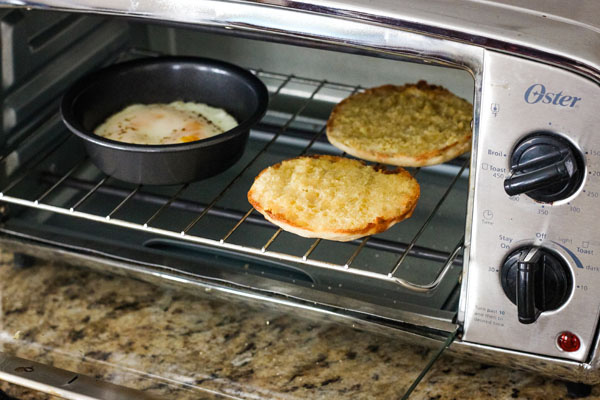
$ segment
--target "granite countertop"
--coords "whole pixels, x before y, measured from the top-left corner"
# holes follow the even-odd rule
[[[104,275],[86,269],[43,261],[27,268],[14,268],[10,254],[2,253],[0,267],[0,351],[153,393],[159,398],[196,399],[238,398],[243,399],[399,399],[433,354],[430,350],[332,324],[309,321],[276,311],[256,310],[212,299],[208,296],[196,297],[131,279]],[[567,399],[567,386],[562,382],[536,375],[442,356],[414,392],[411,399]],[[48,396],[1,382],[0,390],[20,399],[55,399]],[[600,387],[594,387],[589,399],[600,399]]]

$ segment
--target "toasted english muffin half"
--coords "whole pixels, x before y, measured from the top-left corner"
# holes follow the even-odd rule
[[[248,200],[257,211],[264,215],[266,219],[285,230],[304,237],[325,239],[339,241],[348,241],[385,231],[393,225],[411,216],[420,194],[419,184],[406,170],[399,168],[393,170],[367,165],[363,162],[343,157],[324,155],[303,156],[281,162],[265,169],[257,176],[248,194]]]
[[[417,83],[402,86],[386,85],[370,89],[347,98],[335,106],[328,121],[326,133],[331,144],[351,155],[367,160],[399,166],[425,166],[437,164],[450,160],[470,150],[472,134],[471,124],[473,112],[473,107],[469,102],[456,96],[443,87],[431,85],[422,80]]]

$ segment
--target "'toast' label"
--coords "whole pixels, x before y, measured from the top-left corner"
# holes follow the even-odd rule
[[[561,91],[555,93],[548,91],[544,85],[540,83],[532,84],[525,92],[524,97],[525,102],[529,104],[534,104],[538,103],[555,105],[564,107],[573,108],[577,102],[581,101],[582,97],[577,97],[565,94]]]

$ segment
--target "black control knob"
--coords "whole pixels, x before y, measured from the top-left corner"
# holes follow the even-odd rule
[[[572,290],[572,280],[569,268],[560,256],[548,249],[539,247],[522,247],[511,253],[505,261],[501,269],[501,281],[504,292],[511,301],[517,305],[519,322],[526,324],[534,323],[542,312],[557,309],[566,302]]]
[[[583,181],[584,173],[584,161],[579,151],[567,140],[555,134],[547,132],[538,132],[528,136],[518,143],[511,155],[510,164],[510,175],[504,182],[504,187],[507,194],[511,196],[523,193],[537,201],[549,203],[567,198],[577,191]]]

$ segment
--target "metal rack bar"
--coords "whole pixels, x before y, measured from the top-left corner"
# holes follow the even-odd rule
[[[109,177],[110,176],[104,176],[104,178],[102,179],[92,188],[78,201],[71,207],[69,208],[70,212],[73,212],[91,196],[104,184]]]
[[[136,194],[134,200],[157,205],[165,207],[167,203],[171,202],[170,207],[190,212],[202,212],[207,205],[190,200],[182,199],[177,200],[175,194],[170,197],[141,191]],[[261,216],[252,216],[251,213],[254,209],[248,210],[246,219],[241,212],[233,210],[214,207],[209,211],[209,215],[239,221],[242,219],[247,220],[250,224],[270,228],[275,228],[275,225],[266,220]],[[365,246],[377,250],[398,253],[404,252],[409,244],[384,239],[372,236]],[[410,251],[410,256],[437,262],[441,262],[447,259],[448,253],[416,245]],[[70,178],[63,182],[66,187],[87,191],[94,187],[95,183],[75,178]],[[104,184],[96,191],[106,195],[121,197],[126,197],[129,191],[118,187]],[[42,183],[55,183],[58,177],[48,173],[42,173],[39,178]],[[459,255],[454,262],[458,264],[462,263],[462,259]],[[361,244],[358,239],[349,243]],[[181,187],[178,191],[183,191],[187,184]],[[149,221],[155,219],[151,217],[145,224],[149,225]],[[322,239],[318,239],[314,242],[318,242]]]
[[[282,231],[282,228],[278,228],[277,230],[271,237],[267,242],[261,249],[262,252],[265,252],[268,248],[274,241],[279,235]]]
[[[314,91],[309,98],[305,100],[304,104],[295,112],[282,128],[280,132],[276,133],[273,137],[233,179],[229,183],[211,202],[204,211],[200,214],[184,228],[181,234],[184,235],[198,223],[207,213],[222,197],[254,163],[277,139],[287,128],[304,109],[314,96],[318,92],[325,82],[324,80]],[[281,88],[294,77],[291,74],[288,81],[287,79],[280,87]],[[275,95],[279,93],[279,91],[275,93]]]
[[[308,150],[325,131],[327,125],[324,125],[317,134],[315,134],[300,154],[299,156],[304,155]],[[243,223],[247,216],[251,214],[253,210],[252,206],[243,218],[242,218],[222,240],[224,241]],[[280,227],[267,242],[262,248],[263,252],[267,250],[268,248],[280,234],[282,230]]]
[[[365,246],[368,241],[372,238],[372,236],[368,236],[364,238],[363,238],[360,244],[344,265],[344,267],[348,268],[354,261]],[[417,167],[413,172],[412,174],[413,178],[418,174],[421,169],[421,167]],[[380,166],[382,164],[377,163],[376,166]]]
[[[320,130],[313,137],[309,142],[304,148],[299,155],[300,156],[304,155],[316,141],[325,131],[327,126],[325,123]],[[263,252],[267,250],[269,246],[273,243],[283,230],[279,228],[261,249]],[[361,89],[360,85],[353,87],[353,91],[350,93],[350,97],[356,93]],[[234,230],[240,225],[242,221],[235,225]],[[307,254],[303,258],[305,259],[310,253]],[[312,249],[316,248],[317,242]],[[250,214],[252,212],[252,208],[249,211]]]
[[[244,215],[235,225],[219,242],[224,243],[231,235],[250,215],[253,211],[255,209],[251,208],[244,214]]]
[[[368,241],[369,241],[372,236],[367,236],[362,239],[362,240],[360,244],[357,248],[349,258],[344,265],[345,268],[349,268],[350,266],[362,250]],[[380,166],[381,164],[376,162],[375,166]],[[418,168],[415,173],[418,172]]]
[[[300,106],[288,120],[274,132],[273,136],[211,202],[206,205],[180,198],[181,194],[188,188],[187,184],[183,185],[170,197],[149,193],[144,193],[140,184],[132,190],[104,184],[111,178],[105,174],[99,182],[89,182],[74,178],[73,175],[80,165],[75,165],[61,177],[36,170],[45,158],[26,170],[8,185],[8,191],[30,174],[36,174],[41,181],[50,184],[50,188],[35,200],[24,199],[0,193],[2,201],[79,218],[187,241],[216,248],[298,264],[306,265],[386,282],[404,287],[412,291],[424,293],[435,289],[454,264],[460,261],[461,241],[451,254],[418,246],[416,242],[426,228],[465,169],[467,161],[463,166],[421,228],[409,244],[395,242],[379,238],[366,237],[361,240],[351,241],[357,247],[344,266],[309,258],[321,242],[320,238],[313,242],[303,256],[298,256],[268,249],[280,235],[282,229],[277,229],[265,246],[258,248],[226,242],[228,238],[245,222],[268,227],[274,226],[263,218],[252,215],[252,208],[245,213],[216,207],[217,203],[227,192],[291,125],[312,101],[316,98],[323,87],[341,88],[356,93],[360,87],[279,74],[264,72],[258,70],[254,73],[263,77],[272,77],[283,80],[272,95],[271,99],[283,91],[290,82],[309,83],[312,91],[304,97]],[[394,276],[398,267],[408,255],[444,263],[435,280],[427,285],[416,284]],[[369,271],[354,266],[355,260],[365,247],[398,253],[402,252],[399,262],[390,274]],[[220,241],[187,233],[207,214],[235,220],[235,225]],[[182,232],[151,226],[152,222],[171,207],[184,209],[198,214],[186,227]],[[161,205],[143,225],[114,217],[126,204],[134,200]],[[119,204],[106,215],[97,215],[77,210],[83,203],[96,193],[101,193],[121,197]],[[47,204],[40,202],[60,186],[74,187],[83,191],[83,195],[72,207]],[[325,125],[313,135],[300,154],[305,154],[326,131]],[[46,156],[50,155],[65,142],[61,142],[47,152]],[[420,171],[416,168],[413,175]]]
[[[349,268],[358,255],[362,250],[371,236],[367,236],[362,239],[360,244],[344,265],[345,268]]]
[[[306,252],[302,257],[303,261],[306,261],[314,251],[319,244],[320,244],[322,239],[320,238],[319,238],[314,241]],[[346,155],[346,152],[342,152],[342,157]]]
[[[144,227],[146,227],[174,202],[189,185],[189,183],[186,183],[164,204],[144,223]],[[283,81],[277,88],[271,96],[270,101],[281,92],[282,88],[288,84],[294,77],[292,74],[284,77]],[[235,177],[225,189],[215,198],[211,204],[214,205],[229,188],[231,186],[236,182],[238,177],[242,175],[245,170],[253,163],[254,158],[239,175]],[[193,224],[188,225],[182,232],[183,235],[204,216],[212,206],[210,208],[206,207],[204,209]],[[256,76],[262,73],[260,69],[255,71]],[[270,143],[270,141],[263,149],[263,152]],[[275,141],[275,137],[271,141]]]
[[[462,175],[464,171],[469,163],[469,160],[466,160],[463,164],[459,171],[453,179],[448,187],[426,220],[415,235],[407,248],[401,256],[394,267],[388,275],[392,278],[400,266],[404,261],[408,255],[410,251],[436,214],[439,209],[440,208],[458,180]]]
[[[262,252],[260,249],[233,244],[196,236],[186,235],[184,239],[191,242],[234,251],[252,255],[259,255],[278,260],[304,264],[316,267],[374,279],[399,285],[413,291],[422,293],[434,290],[437,285],[418,285],[408,281],[388,275],[350,267],[348,268],[327,262],[309,259],[303,260],[303,258],[284,253],[269,251]],[[131,229],[149,232],[155,234],[173,238],[183,238],[180,234],[174,231],[146,226],[115,218],[108,220],[101,216],[78,211],[72,208],[68,209],[51,205],[40,203],[36,205],[31,201],[9,196],[4,196],[3,200],[10,203],[26,206],[65,215],[69,215],[92,221],[107,223],[113,225]],[[454,258],[451,258],[442,272],[452,264]],[[87,193],[85,197],[89,197],[96,190],[92,190]],[[102,181],[93,187],[97,189]],[[458,254],[457,250],[451,256]]]
[[[330,87],[347,91],[354,89],[357,87],[356,85],[340,83],[341,82],[329,82],[326,84]],[[281,73],[270,71],[261,70],[261,75],[262,75],[268,78],[279,79],[287,75]],[[303,77],[294,76],[294,80],[301,83],[314,84],[318,84],[321,80],[313,78]]]
[[[306,261],[308,258],[316,248],[318,246],[322,239],[320,238],[318,238],[312,243],[310,247],[302,257],[303,261]]]
[[[128,195],[105,217],[108,220],[126,204],[132,197],[136,195],[142,186],[143,185],[139,184]]]
[[[36,205],[32,201],[5,195],[2,200],[10,203],[52,212],[58,214],[68,215],[91,221],[99,222],[130,229],[148,232],[154,234],[177,239],[183,239],[192,242],[212,247],[225,249],[244,254],[266,257],[277,260],[303,264],[315,267],[354,275],[373,279],[399,285],[415,292],[426,293],[436,289],[427,287],[429,285],[418,285],[400,278],[395,277],[388,275],[352,267],[347,268],[328,262],[309,259],[304,260],[300,257],[284,253],[271,251],[270,250],[263,252],[259,249],[220,241],[192,235],[182,235],[176,232],[164,229],[147,226],[115,218],[107,220],[102,216],[86,213],[72,209],[68,209],[46,204],[40,203]]]
[[[43,200],[59,186],[67,179],[76,171],[87,161],[87,156],[68,171],[57,181],[48,189],[40,196],[35,200],[35,203],[41,202]]]
[[[323,79],[309,97],[286,123],[276,135],[269,143],[268,146],[277,138],[279,134],[284,133],[293,121],[305,108],[327,82]],[[250,208],[248,211],[221,240],[222,243],[234,233],[237,229],[248,217],[252,212],[254,208]],[[325,131],[325,126],[323,126],[319,132],[315,134],[301,153],[300,155],[303,155]],[[275,233],[261,249],[264,253],[281,232],[280,228]]]
[[[144,224],[144,227],[146,227],[160,215],[166,208],[170,207],[173,202],[179,197],[181,193],[187,189],[189,185],[189,183],[185,183],[151,216]]]
[[[435,289],[443,280],[451,268],[454,263],[455,258],[458,256],[459,252],[463,249],[464,245],[464,234],[458,242],[453,250],[449,255],[441,270],[438,273],[435,279],[430,283],[426,285],[421,285],[422,288],[429,290]]]
[[[237,222],[234,226],[220,241],[223,242],[229,238],[237,229],[249,216],[253,212],[254,208],[250,206],[250,208],[243,217],[239,220]],[[307,151],[325,131],[327,125],[324,125],[319,132],[315,135],[313,137],[306,146],[300,154],[300,156],[306,153]],[[262,247],[265,251],[270,243]],[[274,236],[279,235],[278,231]],[[272,237],[271,244],[274,239]]]

